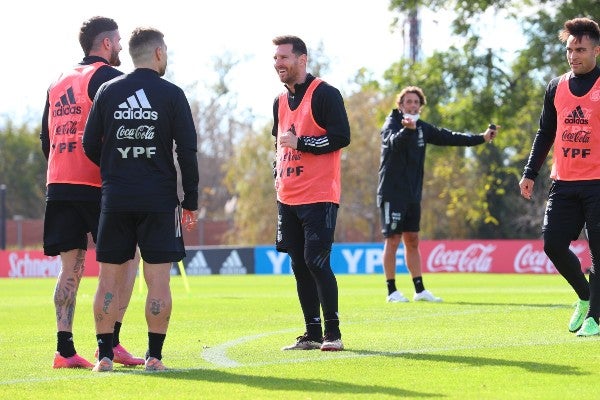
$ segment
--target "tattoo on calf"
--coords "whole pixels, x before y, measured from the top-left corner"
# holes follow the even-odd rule
[[[54,294],[54,300],[56,311],[57,322],[62,322],[70,326],[72,325],[74,317],[76,298],[78,283],[72,278],[66,280],[60,287],[57,283]]]
[[[105,295],[104,300],[104,304],[103,309],[104,313],[108,313],[108,309],[114,297],[114,296],[112,293],[108,292]]]
[[[165,302],[160,299],[149,299],[149,305],[150,311],[153,315],[157,315],[160,314],[161,310],[165,308]]]

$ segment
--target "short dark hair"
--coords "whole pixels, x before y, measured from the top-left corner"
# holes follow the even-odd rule
[[[129,40],[129,52],[134,62],[146,56],[149,50],[164,44],[164,34],[156,28],[148,27],[139,27],[134,29]]]
[[[99,16],[95,16],[82,23],[79,34],[79,41],[83,51],[87,57],[94,46],[94,42],[98,35],[105,32],[115,31],[118,30],[118,25],[113,19]]]
[[[276,45],[292,44],[292,52],[298,56],[303,55],[307,55],[308,54],[306,45],[304,41],[297,36],[289,35],[284,35],[282,36],[278,36],[273,39],[273,44]]]
[[[591,41],[598,45],[600,44],[600,27],[596,22],[588,18],[577,18],[566,21],[564,24],[563,30],[559,33],[559,38],[562,42],[566,42],[570,35],[580,40],[584,36],[588,36]]]

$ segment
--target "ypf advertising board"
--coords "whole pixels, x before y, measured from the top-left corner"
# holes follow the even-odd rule
[[[330,256],[332,269],[335,273],[344,274],[364,274],[383,273],[383,248],[381,243],[362,243],[358,244],[334,244]],[[289,256],[285,253],[278,253],[273,246],[257,246],[255,256],[255,274],[291,274],[291,264]],[[408,273],[404,261],[404,248],[400,246],[396,254],[396,264],[398,273]]]
[[[543,240],[463,240],[433,241],[423,240],[420,247],[422,271],[426,273],[510,273],[557,274],[556,269],[543,251]],[[331,256],[331,266],[336,274],[358,274],[383,273],[383,245],[370,243],[338,244],[333,245]],[[290,258],[284,253],[278,253],[273,246],[258,246],[255,252],[255,274],[291,274]],[[579,240],[571,243],[570,248],[579,259],[584,273],[591,267],[591,260],[587,241]],[[397,273],[407,273],[404,257],[404,249],[401,244],[396,254]]]

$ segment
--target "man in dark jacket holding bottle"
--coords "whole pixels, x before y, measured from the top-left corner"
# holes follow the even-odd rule
[[[472,146],[491,142],[496,135],[497,127],[491,124],[484,133],[476,135],[454,132],[444,128],[440,129],[419,119],[420,110],[426,103],[426,98],[421,88],[414,86],[410,86],[403,89],[397,97],[398,108],[393,110],[386,120],[381,132],[382,145],[377,196],[377,203],[380,210],[381,225],[384,238],[383,261],[388,291],[387,302],[406,302],[410,301],[395,286],[396,265],[396,253],[401,239],[404,245],[405,261],[415,287],[414,301],[442,302],[441,298],[435,296],[424,287],[421,266],[421,257],[419,249],[419,235],[421,211],[421,204],[426,148],[427,143],[442,146]]]

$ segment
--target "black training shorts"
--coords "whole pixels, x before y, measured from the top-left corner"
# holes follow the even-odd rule
[[[407,203],[395,200],[390,201],[382,201],[380,208],[380,222],[383,236],[387,237],[405,232],[417,232],[420,230],[421,208],[420,203]]]
[[[153,264],[177,262],[185,258],[185,251],[181,226],[181,212],[177,208],[174,212],[101,212],[99,222],[97,248],[97,261],[114,264],[121,264],[135,257],[136,245],[139,247],[141,256],[144,261]]]
[[[326,202],[302,205],[288,205],[278,202],[278,220],[276,242],[276,249],[281,252],[293,252],[293,248],[297,252],[301,254],[304,248],[311,248],[318,253],[322,249],[330,249],[334,240],[334,236],[337,217],[338,205],[330,202]]]
[[[43,240],[44,254],[48,256],[56,256],[63,252],[78,249],[87,250],[88,236],[88,232],[92,234],[93,241],[96,241],[96,236],[98,228],[98,223],[100,211],[100,201],[64,201],[47,201],[45,211]]]
[[[592,181],[557,181],[553,182],[550,189],[543,222],[542,232],[557,232],[573,240],[577,239],[585,224],[588,231],[600,232],[600,181],[596,180]]]

